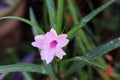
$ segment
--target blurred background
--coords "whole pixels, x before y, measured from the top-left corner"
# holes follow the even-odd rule
[[[10,64],[18,62],[24,57],[27,55],[32,54],[32,61],[30,57],[30,62],[32,62],[36,63],[41,62],[38,53],[36,55],[36,49],[31,46],[31,42],[34,40],[34,36],[33,36],[31,27],[28,25],[22,22],[16,20],[12,20],[8,19],[10,20],[1,20],[0,23],[0,63],[1,65],[6,64]],[[87,28],[88,27],[90,31],[87,31],[87,29],[83,29],[85,32],[97,46],[120,36],[120,23],[119,25],[120,19],[120,0],[117,0],[116,2],[109,7],[107,8],[103,11],[87,24]],[[0,0],[0,17],[7,16],[15,16],[24,17],[22,18],[30,19],[29,9],[30,7],[32,8],[36,19],[38,23],[45,32],[49,30],[50,29],[49,25],[49,21],[47,8],[46,5],[45,0]],[[76,10],[79,20],[101,5],[110,0],[73,0],[74,6]],[[115,70],[119,73],[120,73],[120,48],[110,52],[109,55],[107,55],[104,57],[107,63],[114,67]],[[72,25],[75,24],[71,14],[70,13],[67,1],[65,1],[64,4],[63,25],[67,27],[65,32],[67,32]],[[70,41],[74,43],[72,43],[68,45],[72,48],[74,44],[75,40]],[[55,0],[55,6],[57,6],[57,0]],[[68,56],[70,57],[73,55],[71,54]],[[39,75],[37,75],[37,77],[42,77]],[[99,80],[101,80],[101,78],[96,79]],[[10,79],[13,80],[18,80],[16,79]],[[78,53],[77,49],[76,52],[77,53]],[[48,80],[50,79],[46,79],[44,80]],[[72,53],[74,51],[73,49]]]

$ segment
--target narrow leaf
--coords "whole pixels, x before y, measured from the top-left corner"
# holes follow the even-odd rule
[[[67,0],[69,9],[72,16],[72,17],[74,24],[77,24],[78,22],[78,18],[79,16],[78,15],[79,13],[77,9],[76,10],[76,6],[73,0]]]
[[[71,39],[76,32],[81,28],[87,24],[87,22],[88,22],[99,13],[103,10],[109,6],[114,2],[117,0],[111,0],[109,1],[98,8],[96,9],[86,16],[80,21],[79,22],[79,23],[74,26],[67,34],[68,34],[68,38]]]
[[[30,72],[35,72],[39,73],[46,74],[46,70],[44,69],[45,68],[39,65],[31,64],[26,63],[28,64],[23,63],[25,64],[20,64],[19,62],[19,64],[5,65],[0,66],[0,73],[5,73],[14,72],[23,71],[21,72],[25,71]]]
[[[50,76],[51,80],[56,80],[56,78],[55,73],[51,64],[49,64],[43,63],[45,64],[46,74]]]
[[[84,61],[88,63],[96,66],[104,70],[107,70],[107,68],[103,66],[103,65],[98,62],[94,60],[88,60],[87,58],[83,57],[76,57],[76,61]]]
[[[19,17],[15,16],[7,16],[5,17],[1,17],[0,20],[7,19],[14,19],[22,21],[28,24],[33,27],[37,30],[38,30],[39,33],[44,34],[44,31],[36,24],[24,18]]]
[[[112,40],[107,43],[102,45],[98,47],[92,51],[85,54],[84,57],[88,60],[92,60],[93,61],[100,57],[101,56],[102,56],[107,53],[119,47],[120,47],[120,38],[119,38]],[[67,76],[75,72],[79,69],[85,66],[86,65],[88,64],[82,61],[75,61],[70,68],[70,70],[69,68],[66,74]]]
[[[30,16],[30,20],[35,23],[38,24],[35,18],[34,12],[33,11],[31,7],[29,9]],[[34,36],[39,34],[37,30],[33,27],[32,28],[32,29]]]
[[[116,49],[116,48],[120,47],[120,38],[118,38],[113,40],[112,40],[108,42],[107,43],[102,45],[98,47],[92,51],[87,53],[85,56],[86,58],[91,59],[96,59],[101,56],[107,53],[112,50]]]
[[[54,0],[46,0],[46,2],[48,10],[50,22],[51,26],[56,24],[56,13],[55,9]]]
[[[27,72],[22,72],[24,76],[24,80],[33,80],[33,79],[29,73]]]
[[[56,28],[59,35],[61,33],[62,25],[62,19],[63,7],[63,0],[58,0],[58,4],[57,15],[57,27]]]

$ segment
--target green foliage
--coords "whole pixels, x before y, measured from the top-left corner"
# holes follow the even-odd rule
[[[93,63],[96,65],[99,65],[95,63],[97,62],[94,63],[94,61],[101,56],[102,56],[110,51],[111,51],[119,47],[120,47],[120,38],[116,38],[118,39],[115,39],[109,42],[98,47],[92,51],[87,53],[84,55],[84,59],[88,61],[93,61],[89,63]],[[84,63],[86,62],[80,60],[81,57],[78,57],[74,59],[77,61],[74,62],[70,68],[70,70],[69,68],[66,74],[67,75],[69,75],[73,73],[74,72],[75,72],[86,65],[88,63]]]
[[[49,18],[50,23],[51,27],[54,27],[55,29],[54,25],[56,25],[56,12],[54,2],[54,0],[46,0],[47,8],[48,8]]]
[[[4,17],[1,17],[0,20],[7,19],[15,19],[26,23],[35,28],[39,33],[44,34],[44,31],[36,24],[24,18],[19,17],[15,16],[8,16]]]
[[[34,64],[30,64],[26,63],[27,64],[23,63],[25,64],[21,63],[23,64],[18,63],[20,64],[5,65],[0,66],[0,73],[5,73],[14,72],[21,71],[25,72],[23,71],[31,72],[35,72],[39,73],[46,74],[46,72],[45,68],[39,65]]]
[[[23,79],[26,80],[33,80],[31,76],[28,72],[22,72],[25,78]]]
[[[62,16],[63,12],[63,4],[64,0],[58,0],[58,5],[57,18],[57,26],[56,31],[59,33],[57,34],[61,33],[62,25],[62,18],[63,14]]]
[[[86,16],[81,20],[78,22],[79,23],[75,25],[67,34],[68,34],[68,38],[71,39],[73,35],[74,36],[73,34],[75,34],[75,32],[76,32],[81,28],[87,24],[90,20],[103,10],[109,6],[114,2],[117,0],[111,0],[107,2],[103,5],[96,9]]]
[[[31,21],[37,24],[38,24],[36,19],[35,18],[34,12],[33,12],[32,8],[29,8],[30,18]],[[36,28],[35,29],[33,25],[32,28],[34,36],[39,34]]]
[[[11,16],[1,17],[0,20],[7,19],[14,19],[22,21],[28,24],[32,27],[32,31],[34,36],[46,33],[42,30],[45,30],[46,31],[53,27],[54,28],[55,28],[58,34],[62,33],[64,29],[65,33],[67,31],[69,32],[67,34],[69,39],[74,46],[71,46],[71,45],[64,48],[67,53],[68,54],[70,54],[61,61],[60,62],[55,59],[55,63],[54,61],[50,64],[46,64],[44,61],[39,63],[43,65],[44,66],[33,64],[23,64],[23,63],[7,65],[1,65],[0,68],[0,73],[7,73],[21,71],[25,77],[26,80],[34,80],[28,72],[34,72],[43,74],[48,75],[51,79],[52,80],[65,80],[70,77],[72,79],[70,76],[73,74],[73,76],[79,80],[88,80],[90,77],[90,80],[93,80],[93,78],[88,76],[93,76],[93,75],[91,71],[93,67],[96,71],[97,70],[96,67],[101,70],[107,71],[107,68],[103,58],[102,57],[102,56],[111,51],[119,47],[120,47],[120,38],[115,39],[110,41],[105,44],[101,45],[98,47],[96,47],[96,45],[93,40],[93,39],[96,40],[95,36],[89,28],[89,26],[87,25],[86,24],[96,16],[98,14],[109,6],[117,0],[110,0],[101,6],[94,10],[93,9],[93,6],[91,0],[87,0],[89,6],[92,11],[92,12],[88,14],[88,15],[81,19],[80,12],[79,12],[75,2],[74,0],[66,0],[66,2],[63,0],[58,0],[57,6],[57,10],[55,7],[55,1],[53,0],[44,0],[46,1],[44,7],[45,11],[47,8],[48,12],[50,25],[48,27],[45,28],[38,25],[38,21],[36,20],[36,16],[34,13],[32,8],[30,6],[29,10],[30,16],[30,20],[29,20],[15,16]],[[64,18],[66,17],[65,15],[66,13],[62,10],[68,9],[69,14],[72,16],[73,24],[72,23],[63,22]],[[8,53],[12,55],[12,53],[15,51],[11,49],[8,49],[7,52]],[[65,25],[71,26],[71,23],[73,26],[72,28],[70,27],[65,28],[64,24]],[[86,66],[89,68],[88,71],[81,68],[85,67]],[[119,79],[118,74],[114,76],[116,77],[114,78]],[[73,44],[72,42],[72,38],[74,37]],[[73,48],[73,53],[72,50],[68,50]],[[85,32],[88,31],[88,34]],[[85,25],[86,25],[86,27],[84,27]],[[37,51],[40,52],[40,50]],[[68,5],[63,5],[66,4]]]

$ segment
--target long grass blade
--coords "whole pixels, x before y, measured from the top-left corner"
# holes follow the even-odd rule
[[[74,26],[67,34],[68,34],[68,38],[71,39],[77,31],[87,24],[87,22],[88,22],[93,18],[99,13],[106,8],[116,1],[117,0],[111,0],[109,1],[98,8],[96,9],[86,16],[81,20],[80,19],[79,23]]]

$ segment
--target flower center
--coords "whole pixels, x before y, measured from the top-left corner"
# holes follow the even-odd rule
[[[54,48],[57,44],[57,42],[58,41],[54,40],[50,43],[50,48]]]

